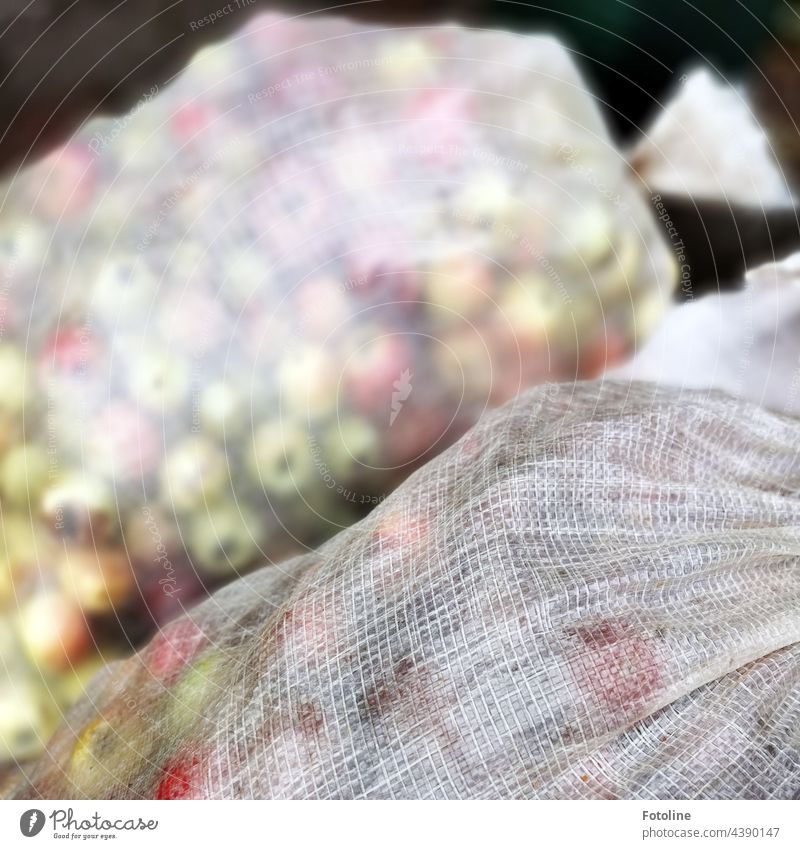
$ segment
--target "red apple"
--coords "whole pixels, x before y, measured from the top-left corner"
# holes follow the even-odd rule
[[[90,328],[72,325],[55,330],[44,343],[38,357],[38,371],[40,383],[43,389],[47,390],[51,388],[51,380],[60,385],[70,387],[81,381],[97,377],[105,363],[106,348]]]
[[[155,791],[154,799],[161,800],[199,799],[205,796],[204,790],[207,770],[204,753],[199,750],[194,752],[184,753],[163,768],[160,775],[160,779]]]
[[[207,644],[208,640],[202,629],[190,618],[182,618],[167,625],[154,636],[150,643],[143,651],[141,657],[148,672],[167,687],[172,686],[187,666]]]

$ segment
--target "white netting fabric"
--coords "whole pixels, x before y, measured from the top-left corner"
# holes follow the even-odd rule
[[[673,253],[567,50],[553,38],[444,27],[375,28],[335,19],[260,16],[225,42],[200,52],[178,78],[146,93],[126,116],[94,119],[52,155],[0,185],[0,658],[0,764],[38,755],[55,716],[98,661],[95,645],[106,655],[127,651],[197,598],[249,569],[312,548],[364,515],[413,470],[461,436],[483,412],[541,381],[594,377],[635,350],[656,326],[676,284]]]
[[[60,728],[44,756],[12,795],[54,797],[539,798],[787,798],[800,794],[800,458],[800,423],[723,395],[635,385],[596,382],[539,387],[487,416],[457,444],[415,474],[365,520],[329,541],[319,551],[245,577],[162,631],[143,652],[105,671]]]

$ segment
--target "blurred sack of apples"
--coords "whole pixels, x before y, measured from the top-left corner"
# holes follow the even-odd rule
[[[176,81],[152,87],[126,116],[92,120],[62,148],[7,182],[0,211],[0,453],[2,651],[6,670],[0,693],[0,759],[25,758],[41,746],[61,705],[71,699],[85,672],[109,653],[125,652],[200,595],[252,566],[319,543],[367,512],[415,468],[461,435],[483,411],[537,382],[593,376],[625,356],[655,326],[676,279],[671,252],[566,51],[551,38],[448,27],[374,31],[344,21],[261,16],[225,44],[202,51]]]

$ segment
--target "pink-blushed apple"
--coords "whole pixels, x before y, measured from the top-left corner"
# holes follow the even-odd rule
[[[423,300],[427,302],[429,311],[437,323],[444,323],[457,326],[464,325],[476,316],[489,311],[494,307],[492,298],[495,293],[495,286],[491,268],[486,260],[476,256],[461,255],[436,261],[424,275]]]
[[[183,352],[192,356],[200,356],[206,354],[223,342],[230,326],[230,318],[226,314],[223,304],[209,293],[189,288],[163,299],[157,320],[157,326],[163,338],[167,339]]]
[[[161,435],[150,417],[137,405],[128,399],[117,398],[104,406],[93,420],[88,465],[105,478],[109,478],[124,486],[143,481],[155,471],[158,465],[162,448]]]
[[[202,100],[194,100],[182,105],[173,112],[169,120],[170,129],[177,143],[182,146],[188,144],[202,144],[208,141],[208,132],[215,120],[220,116],[217,110],[207,102]]]
[[[149,644],[142,652],[140,657],[148,674],[152,676],[165,686],[172,686],[184,671],[186,667],[208,644],[209,640],[205,633],[192,619],[185,617],[168,624],[158,631]]]
[[[72,392],[76,386],[83,382],[96,380],[101,376],[103,368],[108,366],[106,348],[96,333],[88,326],[68,325],[57,329],[45,340],[38,355],[38,374],[40,386],[46,391],[54,388]]]
[[[49,218],[57,219],[79,215],[87,210],[96,193],[97,181],[97,164],[95,158],[87,147],[78,143],[70,143],[55,151],[39,163],[36,172],[38,176],[35,202],[36,208]]]
[[[21,641],[27,655],[36,666],[46,671],[56,671],[67,668],[86,654],[90,645],[89,628],[83,612],[77,602],[53,590],[46,590],[36,594],[20,604],[17,622]]]
[[[414,352],[408,340],[401,335],[393,334],[380,335],[376,327],[374,336],[354,350],[345,363],[342,378],[349,399],[358,410],[388,421],[392,407],[392,399],[396,390],[394,384],[408,374],[413,389],[413,375],[415,371]]]
[[[300,282],[292,300],[298,316],[298,324],[303,335],[309,335],[317,339],[324,339],[342,325],[350,315],[350,307],[343,284],[333,276],[319,275]]]

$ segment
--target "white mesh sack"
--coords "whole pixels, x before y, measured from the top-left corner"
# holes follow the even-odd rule
[[[799,423],[722,395],[598,382],[537,388],[487,416],[457,444],[412,476],[372,514],[313,553],[240,579],[164,629],[141,653],[104,671],[62,725],[40,761],[12,792],[13,797],[522,798],[787,798],[800,794],[800,492]]]
[[[9,618],[47,693],[0,680],[0,759],[28,756],[48,729],[51,695],[62,704],[61,679],[92,656],[92,639],[123,652],[204,592],[254,565],[314,546],[362,516],[411,471],[467,430],[484,409],[541,380],[594,376],[645,338],[671,296],[675,263],[566,50],[551,38],[459,28],[368,28],[343,20],[267,17],[199,55],[176,80],[147,92],[127,116],[92,120],[57,152],[7,182],[0,193],[0,585],[0,615]]]

